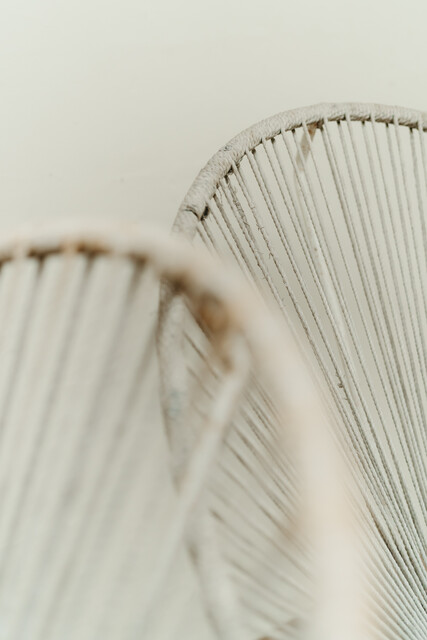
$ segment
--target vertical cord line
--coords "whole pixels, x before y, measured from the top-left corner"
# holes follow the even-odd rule
[[[343,211],[352,243],[354,254],[362,280],[365,291],[369,292],[367,299],[372,314],[374,307],[376,306],[372,304],[373,294],[365,266],[361,260],[354,228],[354,224],[349,215],[348,206],[342,185],[342,178],[338,166],[336,156],[331,143],[327,125],[325,120],[324,126],[325,134],[325,147],[328,153],[328,157],[333,175],[338,194],[342,203]],[[420,536],[421,529],[414,511],[411,502],[407,502],[409,509],[411,518],[415,526],[415,531],[419,532]],[[370,423],[371,434],[375,441],[379,456],[383,459],[384,455],[377,439],[375,432]],[[373,326],[376,332],[378,332],[378,314],[375,310],[375,317],[376,321]],[[392,488],[394,485],[393,481],[390,482]],[[401,508],[403,506],[399,500]]]
[[[377,273],[373,256],[373,252],[369,242],[369,235],[363,220],[360,201],[358,204],[364,234],[370,257],[370,262],[375,275],[375,280],[378,292],[382,289],[379,284],[379,277]],[[410,453],[414,467],[415,472],[418,477],[418,483],[414,484],[415,491],[419,486],[422,495],[423,483],[420,479],[419,475],[421,466],[417,466],[420,460],[415,452],[415,459],[409,447]],[[413,431],[411,425],[422,422],[421,412],[422,412],[421,404],[418,406],[417,417],[411,416],[411,419],[407,419],[406,423],[407,431],[409,434]],[[348,153],[342,136],[341,127],[340,129],[341,140],[346,156],[356,200],[358,200],[357,193],[354,184],[354,178],[351,172],[350,165],[348,158]],[[388,334],[390,336],[394,356],[394,360],[398,363],[397,349],[393,339],[393,333],[387,324]],[[383,308],[383,317],[388,321],[388,316],[385,312],[382,296],[378,295]],[[420,504],[426,504],[425,496],[419,495]],[[376,243],[374,234],[372,234],[376,248],[376,254],[380,255],[379,249]],[[401,424],[405,424],[403,416],[399,410],[400,416]],[[416,387],[416,396],[420,403],[419,391]],[[385,290],[388,297],[390,299],[387,286],[385,284]],[[398,429],[396,429],[401,443],[403,443]],[[413,362],[412,364],[412,372],[415,368]],[[411,408],[410,402],[405,403]],[[403,380],[403,376],[400,375],[400,379]],[[403,453],[406,450],[402,446]],[[409,346],[407,343],[407,348],[409,352]],[[417,405],[415,402],[415,407],[417,411]],[[361,175],[362,184],[363,186],[363,180]],[[403,436],[407,435],[404,432]]]
[[[305,297],[317,326],[322,336],[326,347],[327,347],[329,356],[337,370],[337,364],[330,346],[327,341],[319,320],[313,308],[304,284],[286,240],[284,238],[286,251]],[[234,167],[235,172],[239,177],[239,183],[246,198],[249,206],[255,217],[261,235],[264,239],[283,281],[286,281],[282,270],[272,251],[271,246],[265,231],[261,226],[253,200],[248,191],[248,186],[237,167]],[[357,397],[362,404],[365,416],[370,426],[370,433],[376,442],[379,455],[385,471],[387,468],[387,464],[381,449],[378,444],[377,437],[370,421],[369,415],[361,393],[356,382],[355,376],[345,351],[342,351],[353,383],[357,392]],[[394,497],[398,502],[400,508],[403,509],[403,505],[399,499],[394,486],[394,482],[389,472],[387,473]],[[409,505],[411,516],[415,519],[416,517],[410,504]],[[330,321],[331,319],[330,310],[325,305]],[[399,519],[399,510],[396,513]],[[403,527],[404,523],[400,517]]]
[[[371,339],[369,330],[358,302],[358,297],[355,291],[354,287],[347,263],[336,229],[333,219],[330,213],[330,209],[325,198],[328,211],[335,231],[337,244],[339,248],[341,256],[343,260],[353,295],[356,301],[367,340],[371,351],[374,355],[373,359],[391,414],[395,421],[394,414],[391,407],[382,370],[379,364],[379,359]],[[369,381],[369,377],[367,373],[366,366],[362,358],[362,354],[358,348],[353,329],[348,316],[348,312],[343,305],[343,310],[352,340],[358,359],[368,383],[371,394],[373,396],[373,391]],[[339,281],[338,276],[334,273],[334,283],[337,289],[338,299],[341,301],[344,297],[339,286]],[[398,411],[401,411],[396,397],[394,387],[391,382],[389,369],[386,367],[386,372],[389,378],[394,398]],[[312,155],[313,161],[316,167],[316,171],[319,176],[315,155],[313,150]],[[312,191],[311,183],[307,169],[306,170],[307,180]],[[323,241],[327,247],[325,235],[323,231]],[[316,206],[319,222],[321,218]],[[378,406],[374,397],[373,400],[376,405],[378,411]],[[331,256],[329,249],[329,259],[332,263]],[[398,427],[396,421],[394,426]],[[389,363],[392,361],[389,356]],[[403,410],[406,408],[403,403]],[[319,177],[320,185],[321,181]],[[324,195],[323,187],[322,191]],[[315,202],[314,196],[313,201]]]
[[[409,431],[409,433],[402,436],[406,441],[406,445],[404,445],[402,440],[400,440],[400,446],[403,452],[408,451],[409,455],[415,455],[414,461],[418,460],[418,467],[420,471],[424,468],[420,464],[420,455],[417,450],[421,442],[419,439],[420,433],[418,436],[416,433],[420,420],[419,421],[421,414],[418,412],[423,411],[420,395],[418,395],[417,419],[410,421],[406,406],[402,396],[400,394],[400,385],[396,385],[396,377],[393,378],[389,378],[390,388],[394,394],[394,405],[398,411],[403,411],[404,413],[400,413],[400,424],[404,415],[406,416],[403,423],[408,423],[408,426],[413,429],[413,432]],[[392,372],[395,372],[395,363],[393,361],[399,352],[402,351],[402,342],[399,345],[399,350],[392,354],[389,349],[383,353],[386,354],[384,362],[388,362],[387,370],[386,371],[386,375],[396,375]],[[372,319],[374,326],[378,320],[381,316],[384,317],[387,313],[386,309],[383,308],[382,314],[378,316],[378,310],[372,314]],[[385,399],[389,398],[385,379],[383,376],[383,388],[385,395]],[[263,226],[260,218],[258,218],[256,222],[257,228],[261,235],[262,227]],[[267,187],[266,191],[267,203],[271,198],[271,190]],[[369,209],[369,203],[366,190],[362,194],[366,201],[365,204]],[[357,164],[358,158],[358,152],[356,147],[354,153],[356,157],[356,167],[358,167],[358,172],[361,166]],[[373,302],[376,299],[372,291],[371,294],[368,298],[368,305],[370,300]],[[398,436],[403,434],[399,434],[398,431],[399,422],[394,421],[394,427],[396,430]],[[397,325],[395,325],[394,328],[395,334],[399,340],[399,335]],[[255,153],[254,160],[259,167],[260,165],[257,155]],[[396,414],[392,408],[393,405],[389,405],[392,417]],[[267,249],[271,254],[272,245],[267,243]],[[399,473],[398,466],[395,459],[394,467],[398,474]],[[267,157],[271,162],[271,157],[266,149]],[[381,289],[382,285],[381,286],[377,280],[377,289]],[[386,282],[384,273],[382,277],[382,283]],[[380,335],[378,339],[380,345],[383,345]],[[413,395],[411,396],[415,401],[415,407],[417,407],[417,401]],[[422,477],[418,475],[419,476],[415,479],[419,482]],[[369,331],[368,326],[365,322],[365,327],[368,333]],[[383,427],[385,435],[387,435],[384,423]],[[421,499],[420,503],[420,507],[423,507],[423,502]],[[239,247],[240,242],[236,241],[236,246]],[[391,303],[391,299],[389,295],[388,296],[389,303]],[[247,225],[247,219],[245,219],[244,224]],[[243,254],[243,247],[239,248]],[[260,168],[260,174],[262,174],[262,168]],[[388,236],[387,238],[387,250],[388,248]],[[258,250],[261,254],[261,250],[258,246]],[[405,366],[408,366],[405,360],[404,361]],[[404,492],[405,495],[405,487],[402,487]],[[298,147],[298,141],[296,138],[296,143]],[[250,156],[247,154],[248,158],[250,162]],[[418,499],[420,498],[420,494],[418,492]],[[236,174],[234,167],[233,169],[234,174]],[[410,531],[406,530],[406,535]],[[266,148],[266,146],[263,140],[264,147]],[[414,387],[412,387],[412,392],[413,394]],[[356,299],[356,295],[354,291],[354,296]],[[354,144],[354,140],[352,140],[352,144]],[[353,186],[355,186],[355,182],[353,182]],[[374,348],[370,351],[374,352]],[[381,372],[381,370],[378,366],[379,371]],[[274,167],[272,167],[273,171],[274,173]],[[363,181],[363,174],[361,178]],[[407,458],[407,464],[409,461]],[[392,334],[391,330],[389,333]],[[380,266],[382,269],[382,264]],[[362,321],[365,319],[363,317]],[[301,188],[304,190],[304,187]],[[378,257],[381,259],[381,256]],[[377,360],[374,361],[377,363]],[[402,379],[402,376],[399,377]],[[373,264],[375,265],[375,261]],[[422,473],[424,474],[424,470]],[[256,178],[256,171],[255,176]],[[405,500],[406,502],[406,495]],[[364,133],[365,136],[365,130]],[[425,168],[425,162],[424,165]],[[387,522],[387,516],[386,519]]]

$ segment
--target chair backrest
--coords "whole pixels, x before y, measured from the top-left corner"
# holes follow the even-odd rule
[[[1,503],[0,548],[0,634],[5,638],[67,638],[72,639],[131,638],[148,624],[147,634],[156,639],[191,637],[192,632],[207,640],[212,637],[199,594],[198,581],[182,540],[173,541],[175,554],[167,573],[168,587],[159,584],[163,610],[152,611],[152,586],[170,544],[166,534],[180,517],[160,405],[155,339],[159,277],[182,273],[172,264],[175,244],[152,234],[115,225],[67,225],[54,224],[3,235],[0,241],[0,380],[1,459],[0,482]]]
[[[427,632],[426,591],[427,569],[427,348],[427,162],[426,145],[427,115],[416,111],[378,105],[350,104],[326,104],[279,114],[248,129],[224,146],[200,173],[184,199],[174,226],[176,231],[207,245],[225,259],[238,264],[245,276],[282,310],[319,382],[327,387],[326,399],[334,415],[335,431],[365,498],[370,515],[364,524],[368,541],[370,581],[376,612],[372,623],[381,638],[424,637]]]
[[[353,609],[353,590],[341,589],[352,568],[348,522],[340,520],[347,504],[338,487],[333,449],[327,446],[325,413],[292,342],[245,285],[213,261],[173,239],[115,225],[72,224],[40,227],[0,238],[0,409],[1,435],[0,604],[1,636],[13,640],[152,638],[158,640],[188,637],[202,639],[282,638],[298,633],[297,622],[306,630],[308,620],[317,638],[343,638],[336,610],[348,621]],[[170,327],[185,333],[185,344],[175,342],[174,333],[161,333],[162,371],[170,455],[161,414],[155,341],[157,292],[160,279],[177,305]],[[335,563],[337,545],[345,551]],[[252,614],[242,614],[242,602]],[[306,554],[316,558],[312,567]]]

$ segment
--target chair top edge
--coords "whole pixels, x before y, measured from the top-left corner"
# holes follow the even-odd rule
[[[51,254],[76,253],[123,255],[144,260],[161,251],[162,246],[170,248],[170,241],[168,237],[162,235],[161,231],[153,228],[145,229],[140,225],[135,223],[117,223],[110,220],[88,220],[75,218],[62,220],[53,219],[40,222],[23,224],[8,230],[3,230],[0,234],[0,264],[16,259],[32,257],[41,259]]]
[[[241,275],[236,270],[234,275],[220,264],[206,251],[192,247],[184,238],[177,238],[157,228],[145,228],[141,223],[133,222],[125,223],[106,220],[71,220],[48,220],[42,223],[25,225],[0,233],[0,268],[7,263],[30,259],[42,260],[51,256],[61,255],[66,258],[80,254],[91,257],[105,256],[114,259],[124,258],[152,269],[157,279],[168,283],[186,293],[193,301],[213,299],[228,309],[238,325],[244,326],[244,314],[248,304],[250,309],[258,306],[258,296],[242,285]]]
[[[354,121],[371,121],[383,123],[391,123],[396,122],[401,126],[418,127],[427,130],[427,113],[417,110],[402,107],[371,103],[320,103],[310,106],[281,112],[259,122],[244,130],[233,138],[216,152],[198,174],[187,193],[179,209],[174,226],[175,230],[180,231],[182,226],[182,219],[191,213],[200,219],[203,215],[208,202],[213,195],[219,180],[226,176],[233,164],[239,162],[246,152],[258,146],[263,140],[273,138],[283,132],[292,130],[300,127],[304,124],[310,125],[326,121],[338,121],[348,117]]]

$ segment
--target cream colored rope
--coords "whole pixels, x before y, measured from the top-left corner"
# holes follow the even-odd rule
[[[343,104],[317,106],[277,115],[241,133],[215,155],[195,181],[181,207],[174,229],[201,240],[227,260],[237,263],[249,279],[282,310],[321,386],[327,383],[327,401],[335,417],[335,431],[355,477],[363,491],[370,515],[363,523],[368,538],[367,547],[371,587],[377,615],[372,620],[373,628],[380,638],[424,638],[427,632],[427,439],[426,431],[427,387],[426,361],[427,325],[426,158],[425,145],[427,116],[418,112],[378,105]]]
[[[365,621],[370,602],[361,602],[355,516],[366,517],[354,486],[341,473],[338,457],[328,437],[328,417],[293,342],[251,288],[229,270],[183,242],[119,225],[76,223],[26,229],[0,238],[0,578],[0,636],[12,640],[67,640],[142,638],[252,639],[301,637],[319,640],[366,639]],[[167,289],[158,339],[166,426],[161,413],[155,337],[157,292],[160,279]],[[353,513],[349,497],[359,506]]]

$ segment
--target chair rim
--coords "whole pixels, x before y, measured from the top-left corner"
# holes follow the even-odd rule
[[[77,220],[52,220],[36,224],[29,224],[3,231],[0,235],[0,267],[10,261],[28,258],[43,259],[51,255],[69,255],[82,254],[97,256],[125,257],[133,261],[143,263],[152,267],[160,281],[165,279],[197,302],[202,302],[207,298],[213,298],[230,311],[229,318],[234,328],[243,328],[245,320],[240,310],[253,302],[242,290],[239,274],[234,277],[229,273],[222,270],[209,254],[194,248],[182,238],[178,239],[155,228],[147,228],[139,223],[119,223],[104,219],[99,221]]]
[[[273,341],[267,334],[272,333],[280,343],[283,327],[280,322],[255,293],[248,287],[242,287],[242,280],[237,268],[234,272],[225,268],[206,251],[198,250],[183,238],[178,238],[157,228],[147,228],[136,222],[119,223],[109,220],[78,220],[48,220],[42,223],[25,225],[0,232],[0,267],[11,261],[29,258],[43,259],[53,255],[77,255],[123,257],[152,267],[163,289],[167,282],[180,293],[185,293],[195,305],[196,317],[200,318],[215,334],[224,331],[237,332],[246,337],[249,347],[255,360],[260,360],[266,340]],[[266,332],[258,330],[264,324],[270,329]],[[216,309],[225,313],[221,318],[216,315]],[[174,290],[168,293],[174,297]]]
[[[188,190],[180,207],[173,228],[178,231],[186,228],[191,237],[196,226],[186,221],[190,214],[198,220],[202,219],[209,201],[213,195],[219,181],[227,175],[234,164],[239,163],[244,154],[255,149],[259,144],[280,134],[301,127],[303,123],[308,125],[320,123],[325,120],[338,121],[346,119],[363,122],[369,121],[388,124],[396,124],[427,131],[427,112],[403,107],[374,103],[345,102],[341,103],[331,103],[327,102],[281,112],[264,119],[245,129],[234,137],[214,154],[201,170]]]

